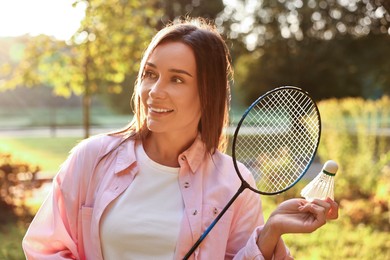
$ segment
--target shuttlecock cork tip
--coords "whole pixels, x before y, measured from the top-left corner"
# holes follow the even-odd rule
[[[323,171],[326,173],[333,175],[335,175],[338,169],[338,165],[335,161],[331,160],[329,160],[324,164],[323,169]]]

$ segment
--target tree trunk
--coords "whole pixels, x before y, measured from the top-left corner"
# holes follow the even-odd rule
[[[83,120],[84,134],[84,138],[88,138],[90,135],[90,114],[91,98],[89,70],[90,60],[91,60],[89,50],[89,41],[87,41],[86,44],[86,51],[84,69],[84,82],[85,86],[84,93],[82,101],[83,111]]]
[[[89,86],[86,85],[85,87],[86,92],[83,96],[82,102],[83,110],[83,122],[84,134],[84,138],[88,138],[90,135],[90,110],[91,100],[90,95],[87,90],[88,88],[89,90]]]

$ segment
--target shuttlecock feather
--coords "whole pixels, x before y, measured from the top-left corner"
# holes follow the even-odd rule
[[[337,163],[329,159],[324,165],[321,172],[308,184],[303,188],[301,192],[301,196],[305,198],[306,200],[311,201],[315,199],[324,199],[328,198],[334,199],[334,177],[338,169]]]

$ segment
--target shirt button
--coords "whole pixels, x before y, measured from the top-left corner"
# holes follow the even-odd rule
[[[189,182],[185,182],[184,184],[184,188],[189,188],[190,187]]]
[[[196,209],[193,213],[194,216],[197,215],[198,211]]]

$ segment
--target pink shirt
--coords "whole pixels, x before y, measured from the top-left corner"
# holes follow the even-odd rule
[[[133,140],[126,141],[111,153],[109,152],[121,143],[124,138],[100,135],[85,140],[74,148],[53,181],[53,189],[41,207],[30,226],[23,240],[23,248],[27,259],[87,259],[98,260],[103,259],[101,249],[99,234],[99,223],[105,208],[130,185],[138,171],[135,155]],[[185,207],[174,258],[181,259],[237,191],[241,183],[234,169],[231,157],[218,152],[211,156],[206,152],[204,145],[198,137],[191,147],[179,156],[178,160],[180,165],[179,183]],[[264,222],[259,194],[245,189],[211,231],[191,257],[193,259],[264,259],[255,242]],[[274,259],[293,259],[281,239],[275,250]],[[241,175],[251,184],[255,181],[245,166],[240,165]]]

